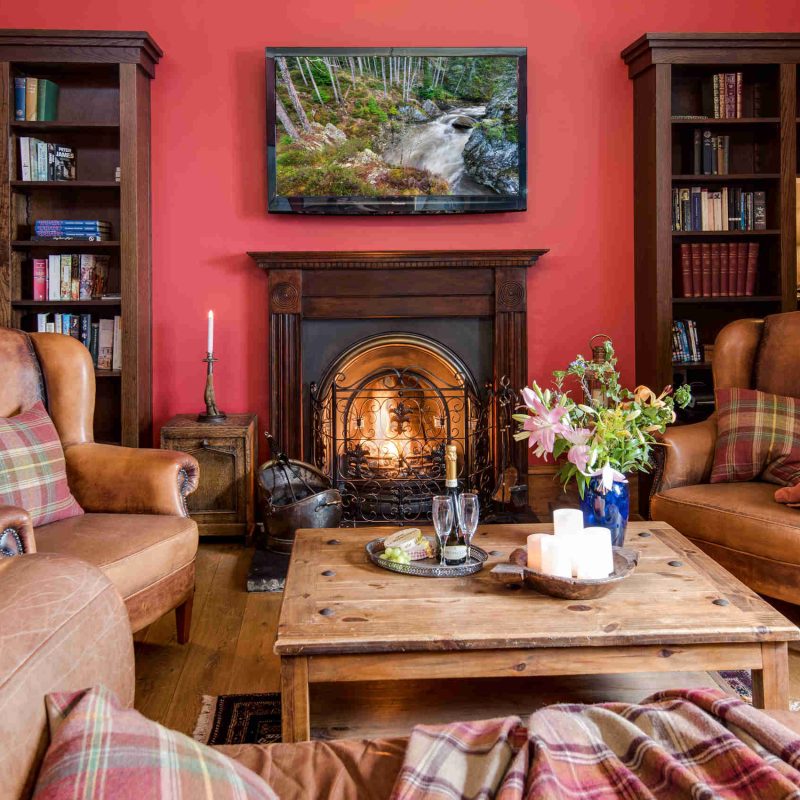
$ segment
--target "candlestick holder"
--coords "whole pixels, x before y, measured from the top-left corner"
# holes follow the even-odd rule
[[[206,357],[201,360],[207,364],[207,375],[204,395],[204,399],[206,406],[206,413],[198,415],[198,421],[202,422],[217,423],[223,422],[227,419],[227,415],[218,409],[216,403],[213,376],[213,365],[218,359],[214,357],[212,352],[208,352]]]

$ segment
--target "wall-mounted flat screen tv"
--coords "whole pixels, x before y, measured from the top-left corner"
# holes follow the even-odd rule
[[[526,48],[266,48],[268,205],[269,212],[311,214],[406,214],[517,211],[526,210]]]

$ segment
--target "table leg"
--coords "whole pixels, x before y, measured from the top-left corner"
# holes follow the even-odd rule
[[[762,662],[762,669],[752,671],[753,697],[753,704],[756,708],[780,710],[789,710],[789,696],[788,648],[786,642],[766,642],[761,644]]]
[[[306,741],[310,740],[310,723],[308,669],[307,657],[281,657],[282,742],[287,743]]]

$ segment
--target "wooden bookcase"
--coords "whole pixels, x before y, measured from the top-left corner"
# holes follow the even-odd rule
[[[96,371],[95,440],[132,446],[152,444],[151,373],[150,82],[162,52],[146,32],[111,31],[5,30],[0,30],[0,140],[6,143],[0,149],[0,325],[36,331],[36,313],[89,313],[94,320],[122,316],[122,370]],[[101,253],[110,255],[108,291],[120,294],[120,299],[32,301],[30,280],[33,260],[57,253]],[[77,154],[77,180],[58,182],[21,181],[19,138],[27,136],[72,147]],[[14,77],[21,76],[47,78],[59,85],[57,121],[15,121]],[[113,240],[100,242],[70,241],[31,241],[35,219],[102,219],[111,222]],[[114,178],[119,165],[120,182]]]
[[[737,318],[754,317],[797,309],[796,201],[798,102],[798,70],[800,66],[800,34],[693,34],[647,33],[621,52],[634,87],[634,217],[636,380],[658,391],[665,385],[689,382],[712,389],[711,363],[674,366],[672,362],[672,319],[695,319],[701,344],[711,344],[723,326]],[[753,297],[681,297],[680,243],[693,242],[725,243],[733,241],[759,241],[758,278]],[[766,193],[766,230],[676,232],[672,230],[672,187],[723,185]],[[722,176],[693,175],[692,138],[695,127],[730,136],[730,174]],[[714,72],[742,72],[744,87],[741,119],[685,118],[713,113],[711,89]],[[759,97],[759,108],[752,108],[755,86]],[[713,402],[704,411],[711,414]]]

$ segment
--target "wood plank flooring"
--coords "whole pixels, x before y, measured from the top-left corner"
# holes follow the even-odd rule
[[[135,636],[137,682],[135,707],[148,717],[191,735],[200,709],[202,695],[279,692],[279,660],[272,652],[282,594],[247,593],[244,587],[253,549],[231,543],[202,543],[197,556],[197,585],[190,643],[178,645],[173,614],[169,614]],[[312,733],[325,737],[368,737],[405,734],[416,723],[434,723],[458,719],[493,717],[513,713],[522,715],[549,703],[566,701],[595,702],[610,700],[635,702],[660,689],[682,686],[715,685],[706,673],[664,673],[610,676],[582,676],[570,678],[522,678],[502,681],[492,680],[425,681],[392,683],[380,682],[312,686]],[[800,651],[790,653],[790,697],[800,698]]]

